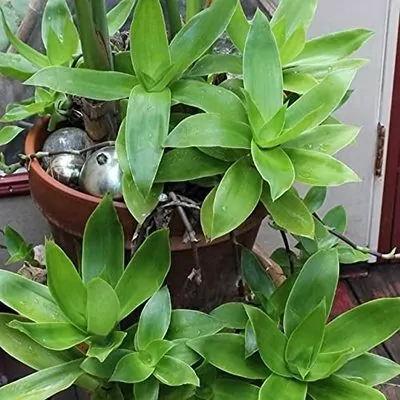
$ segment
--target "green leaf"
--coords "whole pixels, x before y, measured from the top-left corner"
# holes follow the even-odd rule
[[[306,40],[306,31],[305,26],[299,25],[288,38],[284,45],[280,49],[280,55],[281,63],[284,65],[288,63],[295,58],[301,53],[305,46]]]
[[[229,167],[229,163],[217,159],[209,156],[196,148],[178,148],[165,153],[159,167],[155,182],[185,182],[191,180],[223,174]]]
[[[130,32],[131,47],[131,55],[134,68],[140,80],[144,73],[155,81],[170,66],[171,62],[169,51],[166,29],[161,5],[159,0],[138,0],[135,9]],[[149,24],[153,27],[149,30]]]
[[[163,144],[168,135],[171,100],[171,94],[168,88],[161,92],[147,92],[139,85],[132,90],[129,100],[126,122],[126,147],[128,160],[134,181],[140,193],[145,199],[149,194],[152,186],[164,151]]]
[[[270,301],[272,305],[276,311],[279,316],[284,312],[288,298],[297,278],[297,274],[293,274],[283,282],[283,284],[277,288],[272,296],[271,295]]]
[[[145,363],[142,359],[143,356],[137,352],[132,352],[121,359],[118,363],[110,380],[111,381],[121,382],[126,383],[135,383],[142,382],[149,378],[154,372],[155,368]]]
[[[87,354],[88,357],[93,357],[97,358],[100,362],[104,362],[108,357],[111,353],[120,347],[127,334],[126,332],[117,331],[113,331],[111,335],[105,339],[103,338],[93,338],[88,351]]]
[[[255,333],[250,321],[248,321],[246,325],[245,334],[245,356],[246,358],[250,357],[258,351],[258,348]]]
[[[158,400],[159,398],[159,390],[160,384],[158,380],[153,377],[151,377],[146,380],[142,382],[134,384],[134,395],[136,400]]]
[[[24,105],[18,104],[7,110],[5,114],[1,117],[0,122],[6,123],[13,122],[26,119],[29,117],[40,114],[43,114],[48,105],[48,103],[39,102],[41,103],[35,103]]]
[[[336,373],[338,375],[344,378],[351,380],[357,379],[362,381],[363,384],[373,387],[391,380],[400,374],[400,365],[386,358],[373,354],[364,354],[349,362]]]
[[[310,385],[309,386],[309,393],[314,400],[334,400],[338,399],[349,400],[385,400],[385,396],[377,390],[368,387],[364,385],[335,376],[333,376],[328,379],[316,382]]]
[[[346,211],[344,207],[340,205],[335,207],[328,211],[328,213],[324,216],[323,221],[324,225],[341,233],[345,232],[347,228],[347,218]]]
[[[377,346],[395,334],[400,328],[398,309],[400,303],[400,299],[393,298],[387,299],[378,299],[362,305],[347,312],[339,316],[327,325],[322,351],[325,352],[334,352],[342,350],[345,348],[353,347],[355,350],[352,355],[352,359],[357,357]]]
[[[207,236],[213,239],[220,237],[232,231],[242,224],[252,213],[256,207],[259,201],[262,189],[262,179],[254,168],[250,166],[244,157],[234,164],[228,169],[220,183],[216,192],[212,207],[211,215],[204,211],[202,215],[202,222],[203,230]],[[202,207],[209,207],[206,202]]]
[[[286,20],[285,16],[281,17],[278,21],[271,24],[271,28],[273,33],[279,49],[281,49],[284,47],[286,40]]]
[[[272,217],[276,224],[294,234],[311,238],[314,236],[314,221],[311,213],[293,189],[288,191],[278,199],[276,201],[272,201],[268,185],[264,184],[264,189],[261,196],[261,200],[265,207]]]
[[[275,285],[273,281],[270,276],[260,262],[258,258],[254,253],[247,249],[243,247],[241,251],[242,255],[241,260],[241,266],[243,278],[250,289],[256,296],[261,296],[267,299],[271,297],[275,290]],[[247,323],[247,317],[246,320]]]
[[[26,44],[15,35],[10,28],[5,16],[4,12],[2,8],[0,8],[1,17],[4,31],[10,44],[15,48],[20,55],[35,66],[42,67],[42,68],[48,66],[49,64],[47,57],[37,51],[28,45]]]
[[[264,150],[257,146],[257,145],[253,140],[251,152],[253,160],[258,171],[264,180],[267,181],[270,187],[272,200],[274,201],[278,199],[292,187],[295,179],[295,171],[291,160],[283,149],[279,148],[269,149]]]
[[[205,147],[207,148],[198,147],[199,150],[204,153],[212,157],[222,161],[228,162],[232,162],[236,161],[240,158],[245,156],[249,153],[246,150],[242,149],[237,149],[217,147]]]
[[[82,261],[82,277],[85,284],[89,284],[94,278],[100,277],[113,287],[115,286],[122,275],[124,268],[124,256],[125,248],[124,233],[111,197],[112,196],[106,195],[89,218],[84,231]]]
[[[172,357],[180,360],[184,362],[189,365],[193,365],[199,361],[201,357],[193,350],[186,345],[187,339],[178,339],[173,341],[174,345],[174,346],[168,353],[168,355]]]
[[[251,26],[244,51],[243,62],[244,87],[258,108],[262,116],[266,121],[273,117],[283,105],[283,88],[282,67],[280,61],[279,51],[268,21],[265,15],[259,10],[258,10]],[[268,65],[268,69],[260,68],[260,65]]]
[[[284,70],[283,75],[283,86],[284,90],[290,92],[300,94],[304,94],[306,93],[318,84],[318,81],[310,74],[289,70]]]
[[[93,335],[106,337],[111,332],[119,321],[119,317],[120,307],[118,298],[113,288],[107,282],[100,278],[93,278],[87,286],[87,319],[88,323],[87,328],[88,332]]]
[[[284,326],[286,335],[291,335],[304,318],[320,304],[323,299],[325,303],[325,316],[329,315],[332,305],[339,277],[339,267],[338,256],[336,250],[321,250],[309,258],[303,267],[294,285],[287,302],[284,317]],[[348,344],[347,348],[352,346]],[[312,286],[312,291],[309,290]]]
[[[76,269],[70,260],[59,246],[49,240],[46,244],[46,264],[48,275],[48,286],[53,297],[62,311],[73,324],[79,328],[85,330],[87,325],[86,318],[87,291]]]
[[[236,0],[220,0],[212,3],[211,6],[196,15],[179,31],[170,44],[171,60],[173,67],[169,75],[174,79],[180,77],[187,68],[195,61],[205,53],[216,40],[225,30],[234,12],[236,4]]]
[[[25,334],[33,340],[45,348],[58,351],[70,349],[71,348],[86,341],[88,336],[68,323],[33,323],[23,322],[15,320],[9,323],[9,327],[17,330]]]
[[[27,79],[31,76],[37,71],[37,67],[33,65],[23,57],[17,54],[7,53],[0,52],[0,74],[10,78],[21,80],[21,81]]]
[[[124,175],[130,175],[130,170],[129,163],[126,150],[126,118],[124,118],[121,123],[117,136],[115,143],[115,147],[119,164],[120,164],[121,171],[122,171]]]
[[[131,75],[135,75],[135,73],[132,62],[131,56],[129,51],[125,51],[117,53],[114,56],[114,71],[119,72]]]
[[[288,38],[299,26],[303,26],[307,30],[311,23],[313,19],[317,6],[317,0],[282,0],[274,14],[271,22],[273,26],[277,24],[281,19],[285,19],[286,27],[286,31]]]
[[[157,339],[152,341],[144,348],[143,352],[150,355],[149,363],[155,367],[161,359],[167,354],[171,355],[170,352],[176,345],[176,343],[169,341],[161,339]]]
[[[231,40],[239,51],[242,53],[244,52],[246,42],[250,28],[250,24],[244,12],[240,1],[237,1],[236,7],[231,19],[229,23],[227,28],[227,32]]]
[[[217,114],[197,114],[185,119],[169,134],[165,143],[165,147],[176,147],[180,148],[191,147],[216,147],[244,149],[250,149],[251,145],[251,131],[248,125],[235,121]]]
[[[123,275],[117,285],[115,290],[120,301],[121,309],[120,319],[124,318],[140,305],[150,298],[154,293],[160,289],[169,270],[171,261],[168,230],[159,230],[149,236],[137,251],[125,270]],[[132,293],[132,285],[133,281],[135,285],[135,289]]]
[[[226,333],[216,334],[216,335],[197,338],[189,341],[187,345],[201,355],[206,361],[222,371],[233,375],[251,379],[265,379],[269,374],[268,370],[259,359],[252,357],[245,360],[245,338],[241,335]]]
[[[265,400],[278,398],[281,400],[303,400],[306,398],[307,390],[307,384],[294,379],[290,379],[274,374],[272,374],[264,383],[260,389],[258,400]]]
[[[368,261],[370,257],[369,255],[360,251],[358,251],[347,245],[340,245],[336,247],[339,255],[339,260],[341,264],[351,264],[355,263]]]
[[[107,16],[109,35],[112,36],[116,33],[121,29],[128,19],[132,11],[135,4],[136,4],[136,0],[121,0],[108,12]]]
[[[359,182],[360,178],[351,169],[341,162],[328,155],[314,151],[299,149],[287,149],[285,150],[293,165],[296,173],[296,180],[299,182],[310,185],[319,186],[338,186],[352,182]]]
[[[220,322],[217,318],[195,310],[173,310],[171,316],[171,321],[166,338],[169,340],[186,339],[191,339],[203,336],[215,334],[224,328],[224,324]]]
[[[157,365],[153,375],[162,383],[169,386],[181,386],[187,384],[189,385],[200,386],[200,382],[194,370],[188,365],[182,361],[169,356],[164,356]]]
[[[317,211],[322,207],[325,202],[327,195],[327,188],[325,187],[319,187],[315,186],[317,187],[312,187],[307,193],[304,199],[304,202],[311,212],[313,213]]]
[[[56,91],[80,97],[84,97],[95,100],[110,101],[128,98],[132,89],[137,83],[137,78],[131,75],[118,72],[108,71],[100,71],[78,68],[70,68],[59,66],[52,66],[40,70],[25,82],[26,85],[43,86]]]
[[[0,398],[11,400],[23,400],[27,399],[32,400],[44,400],[72,386],[77,379],[85,373],[79,368],[81,360],[76,360],[70,362],[46,369],[35,373],[0,388]]]
[[[51,27],[48,33],[47,48],[47,54],[49,61],[51,65],[61,65],[69,61],[70,57],[69,55],[65,53],[62,44],[58,38],[56,34]]]
[[[109,355],[104,362],[100,362],[97,358],[85,358],[85,359],[80,366],[85,372],[91,375],[104,379],[109,380],[113,373],[118,362],[126,355],[132,353],[128,350],[122,349],[118,349]]]
[[[312,150],[331,155],[333,155],[353,142],[360,131],[360,128],[348,125],[321,125],[293,140],[286,142],[283,146],[290,148],[295,148],[307,150]]]
[[[248,122],[246,112],[243,104],[239,98],[232,92],[222,87],[209,84],[208,83],[196,80],[185,79],[176,82],[171,86],[172,100],[175,103],[179,103],[196,107],[208,113],[220,115],[231,120],[246,123]]]
[[[336,108],[349,88],[356,73],[357,72],[353,69],[330,73],[323,81],[310,90],[286,110],[286,119],[285,130],[289,130],[298,124],[308,115],[313,115],[306,127],[303,128],[303,131],[316,127],[328,117]]]
[[[320,351],[324,336],[326,313],[325,299],[323,299],[319,305],[304,318],[289,337],[285,354],[286,361],[290,369],[298,375],[301,379],[305,378],[307,374],[311,369]]]
[[[242,381],[230,379],[218,379],[212,384],[213,396],[213,400],[235,400],[239,399],[244,400],[258,400],[259,388],[256,386]]]
[[[275,322],[267,315],[259,309],[250,306],[246,306],[246,311],[248,315],[256,337],[256,340],[260,355],[265,365],[273,372],[281,376],[291,377],[292,373],[287,368],[285,360],[285,349],[287,345],[287,340],[284,334],[279,330],[276,322]]]
[[[210,315],[222,323],[226,328],[233,329],[245,329],[248,321],[248,318],[242,303],[231,302],[223,304],[212,311]]]
[[[15,273],[4,270],[0,270],[0,302],[4,304],[25,317],[36,322],[46,323],[49,322],[66,322],[67,320],[63,313],[53,298],[47,286],[34,282]]]
[[[68,362],[73,360],[77,356],[71,351],[53,351],[45,348],[31,339],[26,335],[9,327],[9,323],[13,321],[25,321],[24,319],[16,315],[10,314],[0,314],[0,348],[17,360],[36,370],[44,369]]]
[[[339,32],[316,38],[307,42],[304,49],[291,64],[295,65],[308,64],[317,64],[328,63],[345,58],[355,52],[361,47],[374,35],[373,31],[365,29],[352,29],[340,32]]]
[[[239,56],[231,54],[207,54],[198,61],[195,64],[187,74],[191,77],[198,77],[224,73],[228,73],[236,75],[242,75],[242,60]]]
[[[170,324],[171,316],[171,303],[170,294],[167,287],[164,287],[153,295],[151,299],[146,304],[141,314],[139,321],[138,330],[136,336],[137,349],[142,350],[152,342],[164,338]]]
[[[284,125],[287,106],[285,103],[271,119],[264,123],[262,127],[255,132],[253,128],[254,134],[254,139],[257,144],[261,147],[268,147],[268,143],[272,140],[276,139],[282,132]],[[257,115],[258,111],[257,109],[249,110],[249,118],[253,126],[257,126],[265,120],[259,115]],[[250,105],[251,103],[250,99],[251,98],[247,97],[248,103],[252,109],[255,105]],[[250,112],[257,113],[252,115],[251,116]]]
[[[25,242],[23,238],[19,233],[9,226],[6,226],[4,230],[4,243],[9,254],[10,258],[5,265],[9,265],[16,262],[25,261],[32,262],[34,259],[34,253],[33,246]]]

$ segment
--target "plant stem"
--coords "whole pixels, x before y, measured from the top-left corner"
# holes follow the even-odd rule
[[[166,0],[167,15],[168,17],[170,33],[170,39],[171,41],[178,32],[179,32],[182,27],[182,23],[181,18],[179,11],[178,4],[178,0]]]
[[[201,0],[187,0],[186,5],[186,23],[197,14],[202,10],[203,6],[203,1]]]

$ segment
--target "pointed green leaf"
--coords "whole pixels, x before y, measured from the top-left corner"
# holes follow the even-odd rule
[[[35,115],[42,114],[45,112],[45,109],[48,105],[48,103],[41,102],[39,103],[33,103],[25,105],[19,104],[14,105],[6,111],[6,113],[1,117],[0,122],[6,123],[11,122],[22,120]]]
[[[87,353],[87,357],[93,357],[97,358],[100,362],[104,362],[112,352],[119,348],[123,341],[127,335],[127,332],[115,331],[105,339],[104,338],[94,339],[93,338]]]
[[[341,162],[328,155],[314,151],[299,149],[285,149],[286,152],[293,164],[296,174],[296,180],[302,183],[315,186],[339,186],[347,183],[360,181],[360,178],[351,169]]]
[[[48,286],[53,297],[62,311],[75,326],[85,330],[87,325],[86,318],[87,291],[75,267],[60,247],[50,240],[46,244],[46,264],[48,275]]]
[[[114,287],[122,275],[124,267],[124,254],[125,248],[124,237],[124,233],[111,197],[112,196],[105,196],[101,203],[97,207],[90,217],[85,228],[83,242],[82,267],[82,273],[83,281],[87,284],[97,277],[101,277]],[[103,228],[107,225],[107,229]]]
[[[191,366],[195,364],[200,360],[201,356],[198,354],[193,350],[186,345],[187,339],[178,339],[173,341],[174,345],[174,346],[168,353],[168,355],[172,357],[180,360]]]
[[[0,52],[0,74],[12,78],[22,80],[28,79],[30,77],[37,71],[37,68],[23,57],[17,54],[7,53]]]
[[[253,140],[251,152],[253,160],[258,171],[264,180],[267,181],[270,187],[272,200],[275,201],[291,188],[295,179],[295,171],[291,160],[283,149],[279,148],[269,149],[264,150],[257,146],[257,145]]]
[[[43,86],[56,91],[80,97],[84,97],[95,100],[111,101],[128,98],[133,87],[137,84],[137,80],[134,76],[118,72],[108,71],[96,71],[87,69],[77,68],[73,69],[60,66],[43,68],[23,83],[27,85]]]
[[[338,375],[349,380],[360,379],[363,384],[373,387],[391,380],[400,374],[400,365],[389,359],[373,354],[364,354],[349,362],[336,373]]]
[[[251,131],[249,126],[240,122],[236,122],[217,114],[197,114],[183,120],[169,135],[165,143],[165,147],[176,147],[180,148],[191,147],[216,147],[246,149],[250,149],[251,145]]]
[[[209,193],[204,200],[201,208],[200,217],[202,229],[203,232],[206,237],[211,238],[213,234],[213,219],[214,221],[213,212],[213,207],[215,199],[215,196],[217,192],[218,186],[215,186]]]
[[[37,51],[33,48],[26,44],[15,35],[12,31],[5,17],[4,11],[0,8],[1,17],[2,21],[3,28],[8,40],[18,53],[28,61],[34,65],[42,68],[48,66],[49,64],[47,57]]]
[[[276,322],[275,322],[267,315],[259,309],[250,306],[246,306],[246,311],[248,315],[255,334],[256,340],[260,355],[265,365],[273,372],[282,376],[291,377],[292,373],[287,368],[285,360],[285,349],[287,345],[287,340],[284,334],[279,329]]]
[[[33,340],[45,348],[58,351],[69,349],[88,340],[88,336],[68,323],[33,323],[21,322],[16,320],[11,322],[8,326],[25,334]]]
[[[173,67],[170,74],[173,79],[179,78],[190,65],[204,54],[208,49],[225,30],[234,12],[236,5],[236,0],[220,0],[212,3],[211,6],[196,15],[179,31],[170,44],[170,48],[171,60]]]
[[[208,113],[217,114],[234,121],[247,123],[248,121],[244,106],[240,99],[232,92],[222,87],[209,84],[208,83],[196,80],[185,79],[176,82],[171,86],[172,100],[175,103],[179,103],[192,106],[200,109]]]
[[[199,311],[191,310],[173,310],[171,316],[171,323],[166,338],[169,340],[186,339],[190,339],[202,336],[212,335],[218,332],[224,328],[224,326],[218,319]]]
[[[85,372],[89,374],[100,378],[109,380],[113,373],[118,362],[125,356],[131,352],[128,350],[120,349],[111,353],[104,362],[101,363],[97,358],[85,358],[85,359],[80,366]]]
[[[162,160],[156,177],[155,182],[183,182],[191,180],[223,174],[228,169],[230,164],[228,163],[209,156],[196,148],[177,148],[165,153]]]
[[[165,336],[169,326],[171,318],[171,301],[169,292],[167,287],[164,287],[153,295],[151,299],[146,304],[140,316],[136,340],[138,350],[142,350],[154,340],[163,339]]]
[[[10,400],[23,400],[27,399],[32,400],[42,400],[47,399],[60,392],[72,386],[77,379],[85,373],[79,368],[81,360],[76,360],[70,362],[46,369],[35,373],[0,388],[0,398]]]
[[[324,335],[326,315],[326,310],[325,299],[323,299],[319,305],[304,318],[289,337],[285,353],[285,357],[290,369],[297,374],[300,378],[304,379],[312,367],[320,351]]]
[[[333,352],[342,350],[349,347],[354,347],[355,351],[352,355],[353,359],[370,350],[385,341],[397,332],[400,328],[400,319],[397,311],[400,303],[400,299],[394,298],[378,299],[362,305],[339,316],[327,325],[322,351],[327,352]],[[362,336],[359,332],[363,332]]]
[[[284,90],[294,93],[301,94],[301,95],[306,93],[318,84],[318,81],[310,74],[289,70],[284,70],[283,77],[283,86]]]
[[[297,278],[297,274],[293,274],[283,282],[283,284],[277,288],[269,300],[279,316],[283,314],[289,296],[295,282]]]
[[[236,7],[231,19],[229,23],[227,28],[227,32],[230,38],[238,50],[242,53],[244,52],[246,42],[250,28],[250,24],[244,12],[240,1],[237,1]]]
[[[294,59],[303,51],[306,41],[306,31],[305,26],[299,25],[288,38],[284,45],[280,49],[280,53],[281,63],[284,65],[288,63]]]
[[[109,35],[112,36],[120,30],[124,25],[128,19],[136,3],[136,0],[121,0],[108,12],[107,16]]]
[[[223,304],[212,311],[211,311],[210,315],[212,316],[222,323],[226,328],[233,329],[245,329],[248,321],[248,318],[242,303],[231,302]]]
[[[242,381],[230,379],[218,379],[212,384],[213,396],[213,400],[235,400],[239,399],[246,400],[258,400],[259,388],[256,386]]]
[[[250,357],[255,354],[258,350],[257,342],[254,330],[252,326],[250,321],[248,321],[246,325],[245,334],[245,356],[246,358]]]
[[[123,275],[117,285],[115,290],[120,301],[121,309],[120,319],[125,317],[154,294],[161,287],[166,276],[169,270],[171,261],[170,254],[169,238],[167,230],[159,230],[149,236],[137,251],[125,270]],[[132,285],[134,284],[136,289],[132,293]]]
[[[304,202],[311,212],[313,213],[321,208],[325,202],[327,194],[327,188],[325,187],[312,187],[307,193],[304,199]]]
[[[272,217],[276,224],[294,234],[312,238],[314,235],[314,221],[312,215],[303,202],[295,192],[294,190],[289,190],[276,201],[272,201],[269,186],[264,184],[264,188],[261,196],[261,200],[265,207]]]
[[[189,385],[200,386],[200,382],[194,370],[188,365],[182,361],[169,356],[165,356],[165,357],[161,359],[159,363],[158,363],[154,372],[154,376],[162,383],[169,386],[181,386],[187,384]]]
[[[248,92],[243,89],[242,88],[242,92],[244,96],[244,100],[246,107],[249,121],[252,129],[253,135],[257,140],[261,141],[261,134],[267,136],[266,133],[268,133],[268,136],[271,135],[271,132],[265,132],[264,130],[267,124],[274,120],[274,116],[268,121],[265,120],[261,113],[259,107],[255,103]],[[273,131],[272,134],[276,134]]]
[[[146,380],[142,382],[134,384],[134,395],[136,400],[158,400],[159,398],[159,389],[160,385],[159,381],[155,378],[151,377]]]
[[[34,251],[33,246],[25,242],[23,238],[19,233],[9,226],[5,226],[3,233],[4,237],[4,242],[6,249],[9,254],[10,258],[6,263],[6,265],[10,265],[12,263],[27,261],[28,262],[32,262],[34,259]],[[0,134],[1,136],[1,129]]]
[[[286,113],[287,105],[283,105],[273,117],[262,126],[260,130],[254,132],[254,139],[259,146],[262,147],[265,145],[267,146],[270,141],[277,138],[282,132],[284,126]],[[256,119],[260,117],[255,116]],[[252,123],[253,127],[255,125]]]
[[[221,181],[216,192],[213,206],[211,227],[212,226],[211,238],[214,239],[222,236],[230,232],[239,226],[249,217],[256,207],[260,198],[262,187],[262,179],[254,168],[250,166],[244,157],[230,167]]]
[[[286,335],[291,335],[296,328],[306,316],[320,304],[322,300],[325,300],[325,316],[329,315],[332,305],[339,277],[339,267],[338,256],[336,250],[320,250],[307,260],[299,275],[288,299],[286,306],[284,318],[284,326]],[[309,290],[312,286],[312,291]]]
[[[90,334],[98,336],[107,336],[115,327],[119,319],[120,306],[118,298],[113,288],[107,282],[100,278],[93,278],[87,286],[87,316],[88,324],[87,329]]]
[[[112,376],[110,380],[112,381],[128,383],[136,383],[144,381],[152,375],[154,371],[154,367],[149,366],[141,359],[142,355],[137,352],[132,352],[121,359],[118,363]]]
[[[271,28],[273,33],[279,49],[282,49],[285,44],[286,40],[286,20],[285,15],[278,20],[278,21],[271,24]]]
[[[347,228],[347,217],[345,208],[342,206],[336,206],[327,212],[323,219],[323,223],[328,227],[337,231],[341,233],[345,232]]]
[[[243,62],[244,87],[259,109],[264,119],[268,120],[274,116],[278,110],[282,107],[283,101],[282,67],[280,62],[279,51],[268,21],[265,15],[259,10],[258,10],[251,26],[244,53]],[[260,65],[268,65],[268,68],[260,68]]]
[[[194,77],[206,76],[214,74],[227,73],[238,75],[242,75],[242,60],[239,56],[231,54],[207,54],[198,61],[195,64],[188,74],[189,76]]]
[[[309,385],[309,393],[314,400],[334,400],[338,399],[349,400],[385,400],[385,396],[377,390],[364,385],[335,376],[333,376],[328,379],[321,381],[315,382]]]
[[[4,270],[0,270],[0,301],[4,304],[27,318],[36,322],[66,322],[67,319],[53,298],[47,286],[34,282],[17,274]]]
[[[153,340],[144,348],[143,352],[150,355],[150,359],[149,363],[155,367],[158,363],[166,354],[171,355],[170,352],[176,345],[176,343],[161,339],[159,340]]]
[[[304,49],[291,64],[297,65],[306,64],[318,64],[327,63],[345,58],[355,52],[367,42],[374,34],[371,30],[363,29],[351,29],[345,31],[334,33],[328,35],[313,39],[307,42]]]
[[[162,8],[159,0],[138,0],[135,9],[130,32],[131,52],[132,61],[137,75],[140,79],[143,73],[155,80],[169,67],[171,60],[169,52],[166,28],[164,20]],[[153,27],[149,30],[149,24]]]
[[[307,384],[294,379],[290,379],[274,374],[272,374],[264,383],[260,389],[259,397],[258,400],[266,400],[278,398],[281,400],[305,400],[307,392]]]
[[[123,73],[131,75],[135,75],[134,66],[133,68],[131,56],[129,51],[121,51],[123,52],[116,53],[114,56],[114,71]]]
[[[312,150],[331,155],[333,155],[353,142],[360,131],[360,128],[348,125],[321,125],[291,141],[286,142],[283,146],[290,148],[295,148],[308,150]]]
[[[265,379],[269,374],[268,370],[258,358],[252,358],[245,359],[245,340],[243,336],[229,333],[223,333],[190,340],[187,345],[198,353],[210,364],[223,371],[233,375],[250,379]]]
[[[350,246],[346,245],[340,245],[336,247],[339,255],[339,259],[340,263],[345,264],[351,264],[355,263],[368,261],[370,257],[369,254],[364,253],[356,250]]]
[[[168,135],[171,98],[171,94],[168,88],[161,92],[147,92],[139,85],[132,90],[129,100],[126,123],[126,142],[127,156],[134,181],[143,197],[147,197],[153,184],[163,153],[163,144]]]

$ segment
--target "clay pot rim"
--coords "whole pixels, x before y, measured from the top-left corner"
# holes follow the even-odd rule
[[[62,184],[48,174],[42,167],[38,160],[35,159],[31,162],[30,167],[42,181],[54,187],[61,192],[72,197],[77,197],[92,204],[94,208],[101,202],[101,198],[96,197],[79,191]],[[29,131],[26,137],[24,150],[26,154],[32,154],[38,151],[35,145],[37,141],[37,137],[43,130],[47,130],[47,126],[49,118],[45,117],[36,121],[34,128]],[[265,212],[259,205],[242,225],[235,230],[235,234],[239,235],[248,231],[258,224],[265,216]],[[183,242],[182,235],[174,235],[173,229],[170,229],[170,236],[171,246],[174,251],[188,250],[192,247],[190,242]],[[196,236],[198,240],[197,247],[203,247],[212,246],[231,239],[229,233],[212,241],[207,240],[202,232],[196,232]],[[117,210],[126,211],[130,212],[124,202],[114,201],[114,204]],[[137,223],[133,216],[132,217],[132,222]],[[37,204],[39,207],[41,210],[41,206]],[[72,234],[76,235],[76,231]]]

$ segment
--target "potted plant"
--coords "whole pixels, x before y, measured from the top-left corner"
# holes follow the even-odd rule
[[[46,115],[28,135],[25,154],[20,161],[29,167],[32,195],[52,226],[55,239],[73,258],[76,254],[76,241],[82,237],[86,221],[99,202],[99,198],[67,187],[46,174],[38,160],[52,153],[41,152],[47,133],[65,120],[82,125],[98,147],[113,139],[123,177],[121,186],[124,200],[116,205],[127,238],[126,248],[134,250],[152,229],[171,224],[173,270],[168,281],[175,304],[210,310],[221,302],[238,297],[238,244],[252,247],[265,210],[280,229],[305,238],[313,238],[316,232],[315,217],[293,187],[295,181],[312,186],[335,186],[358,180],[357,174],[331,156],[353,141],[360,129],[342,124],[330,115],[349,97],[351,82],[365,60],[347,58],[370,38],[373,33],[363,29],[354,29],[310,40],[305,37],[316,8],[316,0],[306,0],[295,10],[289,0],[282,1],[271,21],[259,10],[249,23],[238,0],[215,0],[202,7],[199,1],[188,2],[185,15],[180,15],[176,1],[167,1],[165,14],[158,0],[121,1],[107,15],[103,2],[75,0],[77,27],[64,0],[49,0],[45,8],[42,30],[46,54],[42,54],[18,40],[4,22],[7,38],[20,54],[0,55],[0,71],[36,88],[35,98],[22,105],[11,105],[1,121],[8,123],[33,115]],[[226,30],[238,54],[213,54],[213,45]],[[134,12],[128,40],[109,40]],[[21,131],[17,126],[7,126],[0,132],[0,143],[6,143]],[[71,155],[80,156],[89,150],[69,149]],[[109,234],[108,228],[101,227],[102,234]],[[97,174],[91,173],[87,179],[95,179]],[[14,166],[2,166],[12,172]]]
[[[252,293],[247,302],[225,303],[208,314],[188,309],[173,310],[168,288],[162,284],[171,264],[168,230],[158,230],[147,238],[124,269],[123,230],[109,195],[101,203],[90,218],[85,229],[81,270],[80,274],[60,247],[52,241],[46,241],[46,260],[48,276],[48,287],[7,271],[0,271],[0,300],[19,314],[0,314],[0,348],[38,371],[0,388],[0,398],[9,400],[24,399],[44,400],[75,384],[87,390],[94,399],[125,400],[170,399],[261,400],[274,398],[295,400],[309,398],[314,400],[385,399],[374,387],[400,374],[400,366],[389,360],[367,352],[400,330],[399,298],[380,299],[360,306],[326,324],[339,276],[338,253],[336,249],[321,250],[308,259],[297,278],[276,289],[253,254],[244,248],[242,256],[243,276]],[[137,323],[122,331],[119,323],[122,318],[144,304]],[[97,226],[105,222],[117,226],[121,235],[98,237]],[[96,254],[99,245],[104,246],[114,257],[99,264]]]

